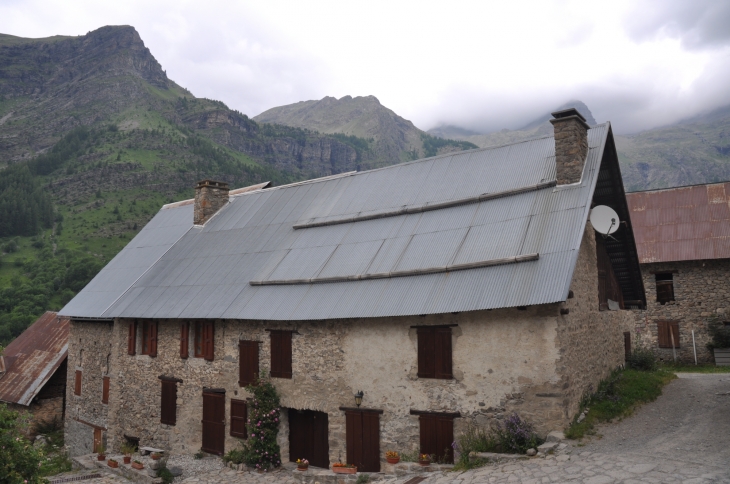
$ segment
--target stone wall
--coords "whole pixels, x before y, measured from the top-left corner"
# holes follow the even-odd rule
[[[647,310],[635,312],[635,324],[632,334],[633,345],[649,348],[663,361],[673,361],[673,352],[671,348],[658,348],[657,321],[678,321],[680,337],[679,347],[676,351],[678,360],[688,363],[694,363],[692,333],[694,329],[698,362],[704,363],[713,362],[713,356],[705,346],[709,341],[707,326],[708,319],[713,315],[717,316],[721,321],[730,320],[730,286],[727,281],[730,274],[730,259],[687,261],[645,264],[641,266],[647,298]],[[673,283],[675,300],[662,304],[656,301],[656,286],[655,273],[676,271],[673,275]]]

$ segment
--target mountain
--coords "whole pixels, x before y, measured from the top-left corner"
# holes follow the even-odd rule
[[[437,139],[415,127],[412,122],[403,118],[381,104],[375,96],[354,97],[346,96],[339,99],[329,96],[319,100],[310,100],[272,108],[254,117],[255,122],[270,123],[317,131],[322,133],[333,134],[337,133],[366,139],[372,141],[375,160],[381,163],[395,160],[406,161],[449,151],[457,151],[477,147],[468,143]]]

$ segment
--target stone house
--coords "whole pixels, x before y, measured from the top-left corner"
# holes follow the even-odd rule
[[[711,317],[730,324],[730,233],[730,183],[715,183],[627,194],[644,283],[648,294],[646,311],[638,311],[634,333],[637,344],[652,348],[662,360],[671,361],[675,358],[684,362],[694,363],[695,350],[698,362],[712,362],[713,358],[706,345],[709,341],[707,324]]]
[[[5,402],[11,409],[30,414],[29,436],[34,437],[36,433],[35,424],[42,422],[50,423],[55,420],[60,424],[64,421],[64,415],[67,373],[67,352],[69,332],[69,323],[68,319],[58,317],[56,313],[48,311],[6,347],[0,357],[0,402]]]
[[[83,377],[79,393],[68,392],[66,440],[73,455],[92,451],[95,439],[115,449],[126,439],[180,453],[208,452],[222,455],[246,438],[247,385],[261,372],[269,375],[280,394],[283,408],[279,440],[284,461],[307,457],[313,466],[325,467],[338,460],[356,463],[361,471],[378,471],[386,449],[427,452],[452,460],[451,441],[470,423],[485,425],[514,411],[535,423],[542,433],[564,426],[574,417],[582,397],[625,360],[624,335],[634,318],[624,307],[644,305],[644,292],[610,123],[589,127],[575,109],[554,113],[555,136],[492,148],[453,153],[369,171],[347,173],[284,186],[228,190],[227,184],[206,180],[197,184],[195,200],[165,205],[147,226],[60,313],[71,318],[69,365]],[[594,204],[611,205],[625,222],[611,239],[595,235],[587,218]],[[353,395],[362,391],[361,406]]]

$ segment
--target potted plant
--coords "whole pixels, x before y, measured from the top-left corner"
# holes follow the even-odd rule
[[[151,454],[151,458],[154,460],[159,460],[162,456],[162,454],[160,453],[155,452]]]
[[[396,451],[388,451],[385,453],[386,459],[386,461],[390,464],[397,464],[400,460],[400,456],[398,452]]]
[[[307,470],[309,465],[309,461],[306,459],[297,459],[296,463],[297,465],[297,469],[300,471],[305,471]]]
[[[333,464],[332,469],[333,472],[339,474],[354,474],[358,471],[356,465],[339,462]]]
[[[710,342],[706,346],[712,351],[715,360],[716,366],[730,366],[730,326],[720,321],[718,317],[714,315],[708,322],[708,332],[711,338]]]
[[[121,450],[124,455],[123,460],[124,464],[130,464],[131,462],[131,457],[132,453],[134,453],[136,449],[134,445],[128,442],[123,444],[122,443]]]
[[[144,467],[144,465],[140,462],[136,460],[134,460],[131,464],[132,468],[139,470],[142,470]]]
[[[419,459],[418,461],[420,466],[429,466],[431,463],[431,455],[427,454],[419,454]]]
[[[103,461],[106,459],[105,450],[106,450],[104,445],[99,445],[97,448],[97,460],[99,461]]]
[[[112,468],[118,468],[119,466],[118,461],[117,461],[113,459],[109,459],[107,462],[108,466]]]

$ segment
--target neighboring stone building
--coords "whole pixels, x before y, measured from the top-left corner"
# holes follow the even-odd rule
[[[693,363],[695,348],[699,362],[710,362],[714,360],[706,345],[709,340],[707,324],[711,316],[722,322],[730,320],[730,182],[631,193],[627,195],[647,295],[647,310],[635,312],[637,319],[634,334],[636,343],[653,349],[663,361],[672,361],[676,355],[678,360]]]
[[[69,319],[59,318],[55,312],[47,312],[7,346],[0,357],[0,402],[5,402],[14,410],[31,413],[31,423],[29,430],[31,437],[35,435],[35,423],[44,422],[50,423],[55,419],[60,424],[64,419],[67,370],[67,353],[69,330]]]
[[[624,334],[634,317],[623,305],[644,307],[644,291],[610,124],[589,128],[575,110],[554,113],[558,139],[547,137],[500,147],[453,153],[366,172],[350,173],[273,188],[256,187],[228,192],[228,201],[214,213],[193,213],[226,197],[227,185],[206,180],[197,185],[196,200],[167,205],[60,313],[72,318],[68,363],[83,375],[80,395],[74,395],[69,384],[65,439],[73,455],[91,451],[94,434],[115,450],[126,439],[182,453],[229,451],[245,438],[246,386],[261,370],[272,377],[284,407],[279,438],[284,459],[308,458],[313,466],[326,466],[341,458],[357,464],[362,471],[378,471],[385,450],[420,451],[451,459],[450,443],[468,423],[486,424],[514,411],[536,423],[541,432],[564,427],[577,412],[581,398],[625,360]],[[611,205],[626,222],[609,240],[595,235],[587,219],[592,205]],[[362,407],[356,408],[354,394],[363,390]]]

